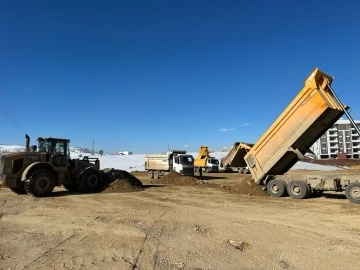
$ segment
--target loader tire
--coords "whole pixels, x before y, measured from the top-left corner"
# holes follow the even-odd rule
[[[286,195],[287,195],[286,184],[287,183],[281,180],[273,179],[274,180],[270,180],[267,184],[267,192],[270,196],[277,197],[282,197]]]
[[[76,192],[79,191],[78,185],[74,184],[64,184],[63,187],[67,190],[72,192]]]
[[[304,199],[310,196],[310,191],[309,187],[306,182],[302,181],[294,180],[287,185],[287,189],[289,196],[295,199]]]
[[[22,195],[27,194],[25,190],[24,184],[23,182],[21,187],[10,188],[11,191],[19,195]]]
[[[56,180],[55,175],[50,171],[45,169],[41,169],[33,172],[30,176],[25,182],[24,187],[27,194],[30,194],[36,197],[43,197],[47,196],[51,194],[56,184]]]
[[[358,182],[352,182],[354,183],[350,183],[345,189],[345,193],[346,197],[351,203],[360,204],[360,183]]]
[[[79,188],[80,191],[86,193],[93,193],[99,191],[101,187],[101,176],[99,172],[95,170],[91,169],[89,169],[82,173],[80,177],[79,178],[78,184]]]

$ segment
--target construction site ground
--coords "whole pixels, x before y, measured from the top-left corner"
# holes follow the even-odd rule
[[[58,186],[51,197],[37,198],[26,195],[16,195],[6,188],[0,190],[0,269],[194,269],[359,269],[358,260],[360,253],[360,205],[350,203],[343,194],[325,194],[320,197],[298,200],[288,198],[275,198],[260,194],[256,196],[243,195],[238,192],[231,192],[231,188],[248,179],[248,175],[222,173],[204,174],[205,182],[211,184],[192,184],[191,180],[185,183],[161,185],[155,183],[160,180],[149,180],[145,172],[134,172],[133,175],[143,182],[144,188],[133,192],[85,194],[68,192]]]

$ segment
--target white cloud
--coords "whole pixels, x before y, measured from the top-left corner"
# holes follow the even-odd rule
[[[235,130],[237,128],[222,128],[218,131],[222,132],[226,132]]]
[[[241,126],[247,126],[251,124],[248,123],[243,123],[245,124],[241,124]]]
[[[188,148],[190,146],[188,145],[184,145],[184,148]]]

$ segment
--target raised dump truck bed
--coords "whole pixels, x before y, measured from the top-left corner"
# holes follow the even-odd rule
[[[221,167],[225,168],[226,171],[230,171],[242,173],[249,173],[246,162],[245,162],[244,158],[246,154],[251,148],[254,144],[247,143],[241,142],[235,142],[232,148],[228,154],[223,158],[221,160]]]
[[[265,185],[270,195],[275,196],[283,196],[287,193],[294,198],[305,198],[312,192],[321,192],[325,190],[333,190],[340,191],[349,186],[346,196],[353,202],[360,202],[360,176],[352,175],[335,175],[322,176],[306,175],[296,176],[284,175],[308,150],[309,147],[313,144],[345,113],[353,124],[354,122],[351,117],[347,112],[348,107],[343,105],[331,87],[333,78],[316,68],[305,81],[305,85],[301,91],[253,146],[245,156],[245,161],[255,182],[258,184]],[[355,189],[357,186],[359,194],[357,199],[354,199]],[[353,190],[353,196],[351,199],[350,189]],[[360,133],[359,129],[355,126],[356,130]]]

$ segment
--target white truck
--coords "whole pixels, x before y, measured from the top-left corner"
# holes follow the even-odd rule
[[[194,159],[192,155],[186,154],[186,151],[182,150],[171,150],[167,152],[159,154],[149,154],[145,156],[145,168],[148,172],[148,177],[152,179],[157,179],[172,171],[177,172],[185,176],[194,176]]]

